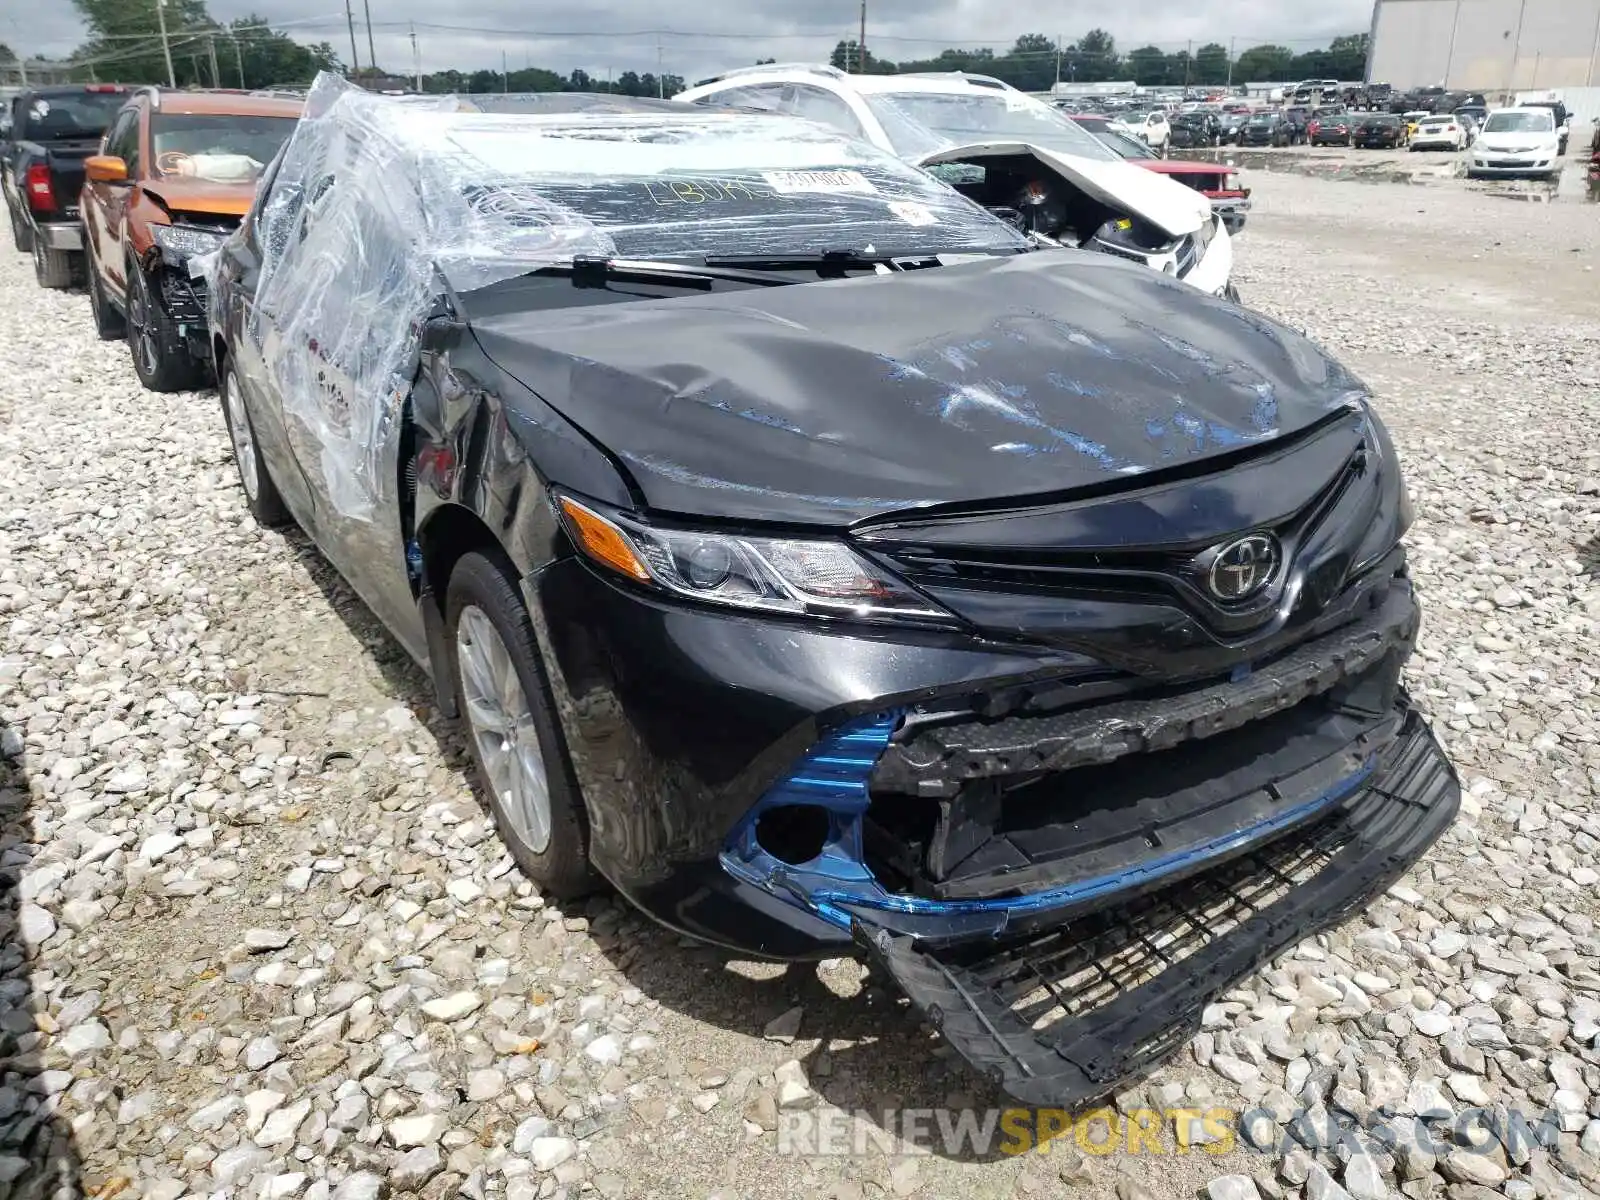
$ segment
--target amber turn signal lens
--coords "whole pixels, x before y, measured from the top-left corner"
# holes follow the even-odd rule
[[[558,497],[558,502],[569,529],[581,548],[595,561],[637,581],[648,582],[652,579],[650,572],[636,554],[625,536],[618,528],[601,516],[567,497]]]

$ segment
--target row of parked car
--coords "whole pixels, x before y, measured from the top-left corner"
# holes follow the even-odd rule
[[[878,77],[779,67],[706,82],[682,102],[606,96],[387,97],[325,75],[292,114],[270,97],[141,91],[69,109],[78,150],[34,140],[57,102],[32,95],[13,155],[25,240],[82,256],[103,334],[171,329],[214,370],[245,503],[262,526],[299,525],[433,680],[439,711],[464,723],[489,808],[510,856],[549,896],[570,897],[606,881],[667,926],[749,957],[870,956],[969,1062],[1025,1104],[1076,1109],[1150,1069],[1250,969],[1370,903],[1444,831],[1460,804],[1456,774],[1400,684],[1420,619],[1401,544],[1412,515],[1395,450],[1363,384],[1317,345],[1229,298],[1230,237],[1202,194],[1112,153],[1085,128],[997,82],[968,76]],[[58,183],[73,152],[88,177],[81,204]],[[204,318],[171,309],[170,272]],[[1081,1001],[1040,1015],[1039,988]]]

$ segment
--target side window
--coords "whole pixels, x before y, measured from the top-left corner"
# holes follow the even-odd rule
[[[138,110],[134,108],[129,108],[122,111],[111,127],[106,137],[105,146],[105,154],[122,158],[127,164],[129,176],[133,176],[134,172],[137,144]]]
[[[864,137],[864,130],[847,103],[840,97],[824,89],[808,85],[791,85],[785,90],[783,110],[794,115],[828,125],[854,138]]]
[[[710,105],[756,109],[769,112],[780,111],[780,99],[783,85],[771,84],[762,85],[758,84],[721,90],[701,98],[698,103]]]

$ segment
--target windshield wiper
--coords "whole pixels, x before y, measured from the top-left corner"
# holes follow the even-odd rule
[[[778,271],[815,270],[821,273],[833,273],[841,275],[848,270],[873,268],[881,265],[893,267],[901,260],[925,261],[936,258],[936,255],[889,255],[863,252],[852,249],[833,249],[815,253],[730,255],[705,256],[707,267],[739,267],[755,270]]]
[[[614,259],[591,256],[578,256],[569,262],[547,264],[530,271],[530,275],[570,276],[574,288],[603,288],[612,283],[657,284],[711,292],[718,281],[744,283],[756,286],[792,285],[793,279],[752,270],[722,270],[690,264]]]

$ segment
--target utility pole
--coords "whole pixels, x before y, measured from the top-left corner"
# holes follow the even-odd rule
[[[176,89],[176,79],[164,15],[165,0],[156,0],[156,10],[165,63],[168,72],[169,86]]]
[[[1055,67],[1055,91],[1059,92],[1059,85],[1061,81],[1062,40],[1059,34],[1056,40]]]
[[[1227,73],[1227,87],[1231,93],[1237,37],[1230,39],[1229,55]]]
[[[866,35],[867,13],[867,0],[861,0],[857,59],[858,67],[858,73],[866,73]]]
[[[658,82],[658,97],[664,99],[664,63],[661,37],[658,32],[657,36],[658,70],[657,74]]]
[[[507,66],[507,58],[506,53],[503,49],[502,57],[503,94],[509,93],[509,76]]]
[[[410,40],[413,53],[413,59],[416,89],[419,93],[423,91],[420,51],[413,22],[410,28]]]
[[[1522,0],[1519,10],[1507,80],[1508,103],[1514,99],[1516,66],[1520,55],[1520,43],[1527,4],[1527,0]]]
[[[1187,44],[1185,61],[1184,98],[1188,99],[1193,53],[1193,42],[1191,38]]]
[[[207,34],[207,46],[213,80],[213,86],[221,89],[220,74],[213,35]]]
[[[247,88],[245,73],[242,58],[242,52],[239,39],[235,32],[232,39],[236,55],[236,64],[238,69],[239,81],[241,89]]]
[[[345,5],[352,53],[350,74],[359,77],[359,59],[350,0],[345,0]]]
[[[378,71],[373,40],[373,29],[370,14],[369,0],[363,0],[364,15],[369,44],[369,61],[374,77],[378,76]]]

